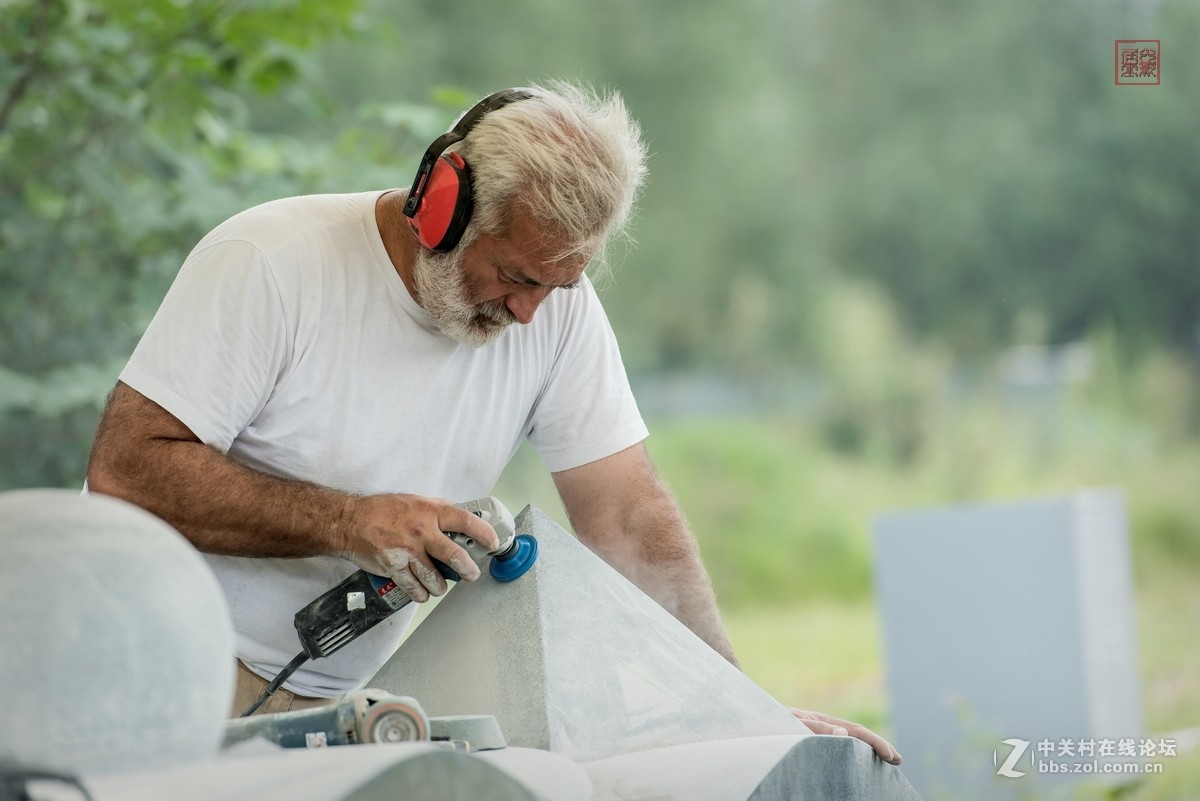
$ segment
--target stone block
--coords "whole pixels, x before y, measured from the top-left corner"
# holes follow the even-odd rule
[[[495,714],[509,744],[549,750],[582,762],[630,752],[708,740],[776,734],[806,735],[810,732],[781,705],[642,592],[536,508],[528,507],[516,518],[517,532],[532,534],[541,547],[538,562],[525,577],[503,585],[486,577],[456,586],[367,685],[416,697],[431,716],[462,714]]]
[[[652,798],[658,801],[921,801],[898,768],[883,762],[866,743],[848,737],[783,735],[724,740],[676,746],[627,754],[584,764],[594,789],[591,801],[621,801]]]
[[[144,510],[110,497],[47,489],[14,491],[0,495],[0,538],[4,551],[0,569],[0,757],[23,765],[76,773],[151,768],[201,759],[215,754],[221,743],[233,688],[233,633],[224,596],[203,558],[180,533]]]
[[[896,747],[905,755],[905,771],[917,790],[928,797],[1010,799],[1068,780],[1067,774],[1039,774],[1037,744],[1044,740],[1137,739],[1142,733],[1131,569],[1125,509],[1119,492],[1088,489],[1045,500],[972,506],[893,514],[880,518],[875,525],[875,565]],[[996,775],[1015,746],[1002,742],[1011,739],[1030,743],[1010,772],[1026,776]]]
[[[260,801],[446,801],[453,799],[487,799],[497,801],[586,801],[589,783],[579,767],[547,753],[521,754],[507,750],[490,753],[506,755],[486,760],[427,743],[398,743],[346,746],[312,749],[236,749],[219,757],[171,767],[85,777],[84,783],[96,801],[225,801],[232,798]]]

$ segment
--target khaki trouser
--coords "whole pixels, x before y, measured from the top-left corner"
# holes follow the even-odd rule
[[[247,668],[244,664],[237,660],[236,687],[230,718],[236,718],[256,700],[270,682],[260,677]],[[337,700],[332,698],[315,698],[298,695],[281,687],[253,714],[263,714],[293,711],[333,704]]]

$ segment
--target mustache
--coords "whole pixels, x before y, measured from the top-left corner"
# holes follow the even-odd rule
[[[515,322],[515,317],[502,301],[491,301],[481,304],[476,308],[477,318],[483,318],[493,323],[500,325],[507,325]]]

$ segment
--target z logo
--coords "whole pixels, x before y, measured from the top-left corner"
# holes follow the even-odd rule
[[[1012,746],[1012,750],[1003,764],[998,767],[996,774],[1002,776],[1012,778],[1017,778],[1027,774],[1022,771],[1018,771],[1013,769],[1018,761],[1024,754],[1031,742],[1013,738],[1002,740],[1003,744]],[[997,764],[998,760],[997,752],[993,751],[993,765]]]

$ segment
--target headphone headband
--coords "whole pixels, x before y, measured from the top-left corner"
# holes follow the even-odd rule
[[[492,112],[518,101],[536,96],[536,91],[528,88],[510,88],[492,94],[484,98],[465,113],[450,131],[443,134],[433,141],[422,157],[417,173],[403,208],[404,215],[411,218],[415,216],[426,190],[429,177],[439,157],[449,146],[464,139],[483,117]]]

